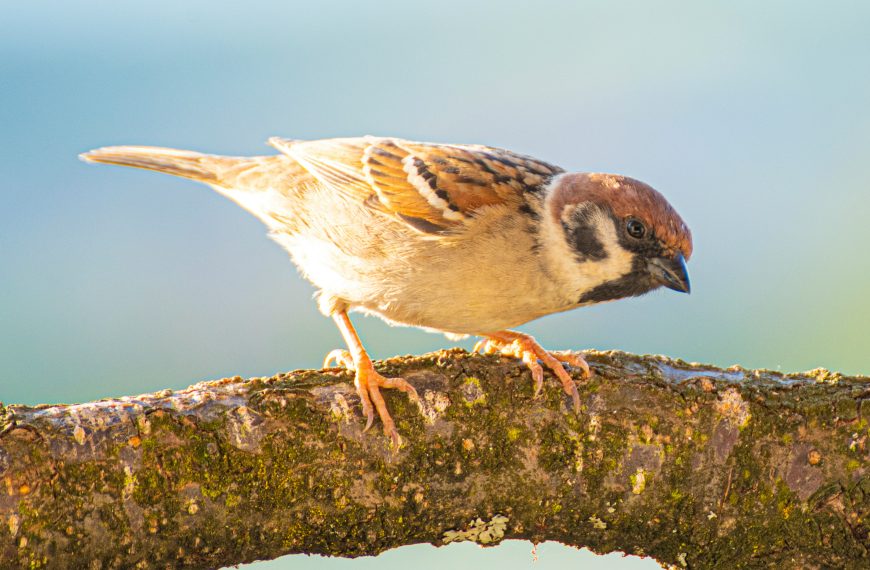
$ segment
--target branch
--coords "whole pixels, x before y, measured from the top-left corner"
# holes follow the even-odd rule
[[[424,400],[421,411],[398,392],[385,395],[405,444],[396,452],[377,428],[365,433],[350,374],[336,370],[302,371],[246,381],[237,378],[201,383],[187,389],[74,405],[0,407],[0,567],[100,568],[155,567],[218,567],[299,552],[354,557],[409,544],[472,540],[491,545],[503,539],[553,540],[603,553],[618,550],[651,557],[678,568],[833,567],[867,568],[870,563],[870,487],[865,400],[870,396],[870,378],[847,378],[821,370],[799,375],[713,367],[621,353],[586,353],[596,375],[579,387],[584,409],[576,415],[551,378],[540,399],[531,399],[532,382],[522,363],[453,350],[380,362],[383,374],[408,378]]]

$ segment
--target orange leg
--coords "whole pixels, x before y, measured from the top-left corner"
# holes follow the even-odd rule
[[[361,400],[363,411],[367,419],[365,431],[372,426],[374,419],[374,410],[376,410],[382,422],[385,434],[390,438],[397,449],[400,445],[401,441],[385,402],[380,392],[380,388],[395,388],[407,393],[414,402],[419,401],[416,389],[402,378],[386,378],[375,371],[371,360],[364,348],[346,312],[341,311],[332,315],[348,347],[349,351],[335,350],[327,355],[323,366],[328,366],[333,360],[355,371],[355,385]]]
[[[535,385],[535,398],[539,395],[543,385],[543,369],[538,360],[540,359],[546,367],[553,371],[562,384],[563,390],[572,398],[575,411],[579,411],[580,405],[579,395],[575,382],[562,365],[563,361],[582,370],[584,378],[589,378],[591,374],[590,368],[584,358],[578,354],[567,351],[547,351],[537,343],[532,336],[514,331],[505,330],[486,334],[484,339],[475,344],[474,351],[480,351],[486,354],[493,354],[498,353],[520,359],[530,368]]]

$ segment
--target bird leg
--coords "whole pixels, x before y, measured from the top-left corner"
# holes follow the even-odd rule
[[[520,359],[527,365],[531,372],[535,385],[535,398],[540,394],[543,384],[543,369],[538,360],[542,361],[545,366],[551,370],[561,382],[564,392],[572,397],[574,410],[579,412],[580,404],[579,394],[575,382],[565,369],[562,363],[566,363],[582,370],[584,378],[589,378],[591,374],[590,368],[585,360],[581,355],[568,351],[546,351],[532,336],[514,331],[506,330],[483,335],[485,338],[477,343],[474,348],[475,352],[479,351],[488,355],[498,353]]]
[[[410,399],[415,402],[420,401],[415,388],[402,378],[386,378],[375,371],[371,360],[364,348],[346,312],[341,310],[332,315],[347,345],[349,350],[333,350],[327,356],[324,362],[325,368],[333,361],[343,364],[347,369],[356,371],[354,383],[361,400],[362,408],[367,420],[364,431],[368,430],[374,422],[374,411],[376,410],[382,422],[385,433],[397,448],[401,445],[401,441],[385,402],[380,392],[380,388],[395,388],[407,393]]]

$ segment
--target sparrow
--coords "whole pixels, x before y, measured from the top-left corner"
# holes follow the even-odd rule
[[[306,141],[273,138],[268,141],[280,154],[254,157],[228,157],[174,149],[140,146],[103,147],[80,155],[83,160],[153,170],[203,182],[256,216],[268,227],[270,237],[286,249],[305,278],[315,285],[320,312],[334,320],[348,348],[329,352],[323,366],[336,362],[355,372],[354,382],[370,429],[377,411],[385,433],[398,448],[401,441],[380,389],[397,388],[419,403],[415,388],[402,378],[386,378],[376,371],[347,313],[354,311],[375,315],[390,323],[445,333],[449,338],[483,337],[474,350],[522,359],[531,371],[537,396],[543,387],[543,365],[553,372],[578,410],[580,402],[577,386],[563,364],[578,367],[588,379],[591,370],[580,354],[546,350],[530,336],[511,329],[544,315],[645,293],[662,286],[687,294],[691,288],[685,263],[693,252],[689,227],[662,195],[647,184],[625,176],[599,173],[569,173],[557,166],[508,150],[480,145],[423,143],[393,138],[367,136]]]

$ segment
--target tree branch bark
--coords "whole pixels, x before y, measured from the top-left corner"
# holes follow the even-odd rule
[[[689,364],[660,357],[642,357],[616,352],[586,354],[596,376],[579,386],[584,409],[577,415],[551,378],[541,398],[533,400],[530,376],[521,363],[454,350],[378,363],[385,375],[402,375],[416,386],[424,402],[419,411],[402,393],[385,395],[405,444],[395,451],[377,428],[365,433],[350,374],[340,371],[301,371],[245,381],[240,378],[201,383],[187,389],[82,404],[32,407],[0,405],[0,568],[129,568],[217,567],[296,553],[348,556],[372,555],[400,545],[470,540],[492,545],[503,539],[552,540],[604,553],[617,550],[649,556],[676,568],[870,567],[870,483],[867,410],[861,407],[870,395],[870,380],[817,371],[796,375]]]

